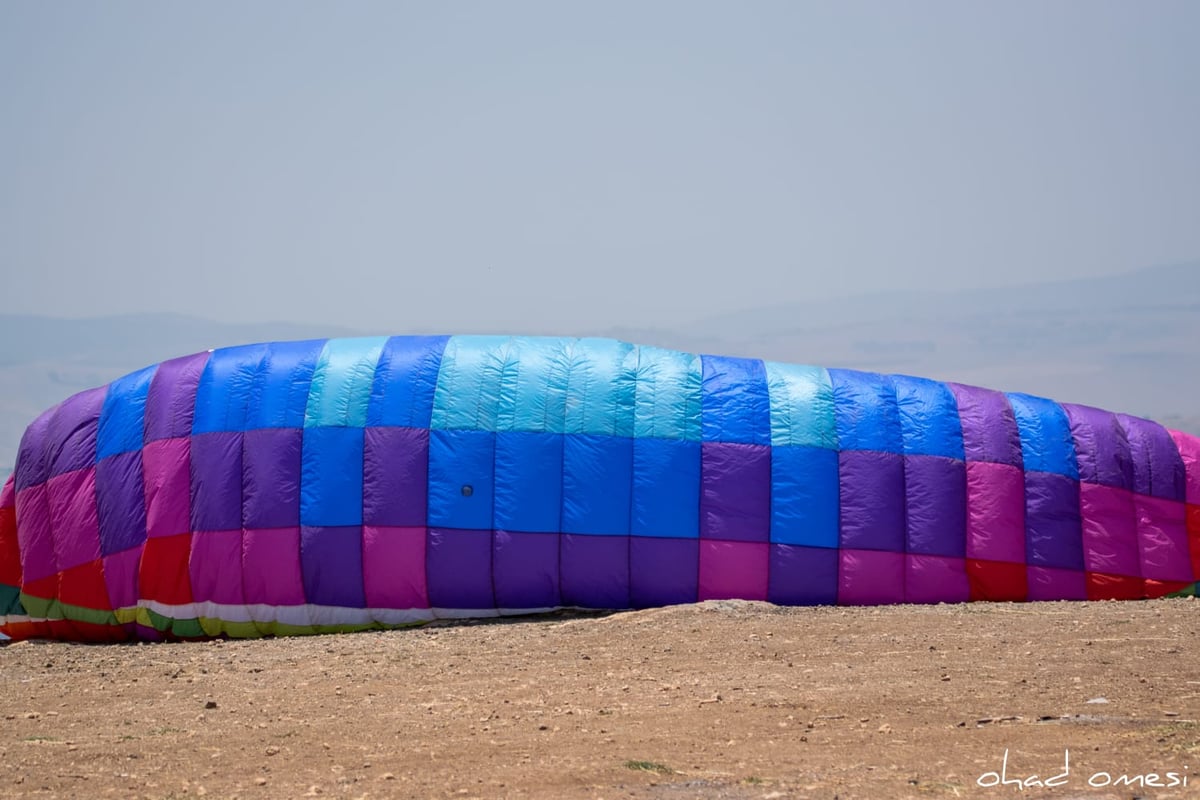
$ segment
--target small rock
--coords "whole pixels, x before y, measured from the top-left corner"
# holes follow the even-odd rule
[[[255,779],[255,784],[259,786],[265,786],[267,783],[267,779],[264,777],[259,777]]]
[[[384,780],[395,780],[395,775],[390,772],[382,774],[381,779]]]
[[[205,702],[204,709],[217,709],[218,705],[216,701],[210,699]]]
[[[1109,702],[1106,698],[1102,697],[1096,697],[1085,702],[1088,704],[1108,704]]]

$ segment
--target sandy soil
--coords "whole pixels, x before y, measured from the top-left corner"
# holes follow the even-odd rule
[[[403,631],[255,641],[107,646],[25,642],[0,649],[0,797],[370,797],[689,798],[1200,797],[1200,600],[1150,602],[783,609],[763,604],[724,602],[603,616],[565,615],[511,621],[430,626]],[[1069,757],[1069,772],[1053,790],[1036,784],[1061,774]],[[1029,784],[980,787],[999,780],[1006,749],[1005,779]]]

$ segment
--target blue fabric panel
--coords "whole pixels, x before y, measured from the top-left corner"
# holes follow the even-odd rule
[[[777,446],[772,448],[771,523],[770,540],[775,543],[821,547],[837,547],[839,540],[839,461],[837,451],[818,447],[796,446]]]
[[[431,419],[434,398],[442,356],[449,336],[396,336],[388,339],[381,353],[375,375],[368,409],[367,426],[429,428]]]
[[[1071,433],[1069,420],[1061,405],[1051,400],[1019,393],[1006,394],[1017,422],[1021,442],[1024,470],[1053,473],[1078,480],[1079,472],[1073,437]]]
[[[836,405],[835,409],[840,450],[864,450],[901,454],[903,449],[901,428],[895,392],[891,379],[887,376],[850,370],[829,370],[834,390]]]
[[[571,355],[568,379],[564,430],[570,434],[589,434],[624,437],[633,436],[638,352],[633,345],[608,339],[582,339],[577,342]]]
[[[328,340],[318,359],[312,378],[305,415],[305,427],[365,427],[378,360],[388,337],[367,337]]]
[[[430,424],[433,429],[496,431],[501,379],[503,374],[511,341],[511,337],[489,336],[453,336],[447,342],[441,360]]]
[[[958,413],[957,402],[953,393],[944,383],[926,379],[907,376],[892,376],[901,425],[903,449],[906,455],[918,455],[937,456],[961,460],[965,458],[962,428]]]
[[[99,461],[116,454],[141,449],[143,442],[143,425],[146,399],[157,365],[153,365],[119,379],[110,384],[100,415],[97,436],[96,459]]]
[[[304,430],[301,471],[300,517],[302,526],[333,527],[361,525],[362,519],[364,429],[334,426],[330,427],[309,427]]]
[[[563,502],[562,529],[564,533],[620,535],[629,534],[633,444],[633,438],[569,434],[564,437],[562,498]]]
[[[559,532],[562,507],[563,438],[560,434],[523,432],[500,432],[495,435],[495,528],[516,532]]]
[[[317,360],[325,344],[324,340],[295,341],[269,344],[255,380],[255,385],[247,410],[246,429],[275,428],[299,428],[303,426],[309,393],[310,384]]]
[[[495,453],[495,434],[487,431],[434,429],[430,434],[429,466],[428,521],[430,526],[470,530],[491,530],[493,526],[493,504]]]
[[[636,536],[683,538],[698,538],[701,476],[701,443],[697,441],[672,439],[636,438],[633,447],[632,506],[631,533]]]
[[[771,444],[771,410],[764,363],[759,360],[704,355],[702,359],[703,365],[702,429],[703,441],[712,441],[764,445]]]
[[[640,347],[637,375],[634,436],[662,439],[679,439],[696,442],[702,439],[701,413],[702,401],[702,362],[700,356],[652,347]]]
[[[544,433],[562,433],[565,425],[566,403],[572,353],[575,347],[575,340],[554,338],[514,338],[509,341],[500,378],[495,429],[499,431],[518,431]]]
[[[805,446],[838,449],[833,388],[828,372],[824,368],[766,362],[765,367],[770,404],[771,444],[777,446]]]
[[[241,432],[247,429],[246,415],[249,399],[254,389],[256,378],[268,351],[266,343],[213,350],[201,375],[196,394],[192,433],[197,434],[217,432]]]

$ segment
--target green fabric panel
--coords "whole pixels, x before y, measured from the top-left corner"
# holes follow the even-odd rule
[[[765,362],[771,411],[771,441],[773,446],[808,446],[836,450],[838,446],[833,387],[827,370],[817,367]]]
[[[636,379],[636,406],[634,428],[634,436],[695,441],[702,441],[701,409],[702,405],[702,364],[700,356],[654,347],[641,347]]]
[[[305,416],[305,426],[364,427],[377,364],[388,337],[363,337],[365,338],[331,339],[326,343],[318,359],[311,382]]]

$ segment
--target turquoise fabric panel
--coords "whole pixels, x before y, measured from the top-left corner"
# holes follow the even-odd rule
[[[362,427],[366,425],[368,407],[379,357],[388,336],[328,340],[320,355],[312,378],[305,416],[305,427]]]
[[[435,392],[431,427],[435,429],[496,431],[502,381],[513,337],[468,335],[451,337],[443,353]]]
[[[838,442],[833,387],[827,369],[818,367],[765,362],[770,403],[771,425],[771,442],[773,446],[805,446],[837,450]]]
[[[570,359],[565,414],[565,432],[570,433],[633,437],[634,415],[638,358],[638,348],[628,343],[605,339],[580,339],[576,343]]]
[[[697,355],[654,347],[640,347],[637,377],[634,428],[634,436],[641,438],[657,438],[699,442],[702,438],[702,359]]]
[[[500,381],[496,425],[496,431],[517,432],[560,433],[564,432],[566,403],[571,359],[576,340],[563,338],[536,338],[516,337],[509,341]]]

